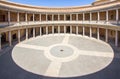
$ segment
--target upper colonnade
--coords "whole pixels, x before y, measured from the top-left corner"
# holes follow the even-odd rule
[[[79,7],[75,7],[55,8],[43,7],[37,6],[25,5],[12,2],[1,0],[0,3],[0,10],[1,16],[0,23],[0,27],[13,26],[20,26],[33,25],[37,25],[54,24],[80,24],[99,25],[119,26],[120,22],[119,19],[120,21],[120,1],[118,0],[97,0],[97,1],[92,3],[92,5],[90,5]],[[6,31],[1,29],[3,28],[0,28],[0,31]],[[107,1],[107,5],[106,3]]]
[[[21,39],[24,35],[25,36],[27,40],[29,35],[30,36],[32,33],[35,38],[35,36],[36,32],[40,34],[48,34],[48,33],[50,30],[52,34],[57,33],[53,31],[59,30],[58,31],[58,33],[67,33],[66,29],[67,30],[71,33],[72,33],[72,31],[76,34],[81,34],[81,31],[83,36],[85,35],[85,32],[90,34],[90,36],[91,38],[93,33],[97,36],[98,40],[101,36],[102,39],[104,37],[107,43],[108,41],[108,39],[113,39],[115,46],[119,46],[120,45],[119,41],[120,37],[120,0],[98,0],[90,5],[79,7],[66,7],[62,8],[56,7],[58,8],[50,7],[52,8],[47,7],[33,6],[29,5],[25,5],[7,1],[1,0],[0,3],[0,50],[2,47],[3,43],[1,43],[1,41],[5,42],[9,42],[10,47],[12,44],[13,39],[19,38],[18,39],[19,43]]]

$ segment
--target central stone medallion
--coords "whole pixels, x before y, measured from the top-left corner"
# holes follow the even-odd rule
[[[61,49],[60,51],[62,52],[65,51]]]
[[[70,47],[62,45],[58,46],[56,46],[52,47],[50,51],[51,55],[55,56],[56,57],[66,57],[71,56],[74,52],[74,50]]]

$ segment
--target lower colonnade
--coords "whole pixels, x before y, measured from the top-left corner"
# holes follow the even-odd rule
[[[40,26],[28,26],[30,27],[26,26],[21,28],[22,27],[13,28],[10,30],[9,28],[9,31],[2,32],[0,35],[0,50],[1,50],[7,46],[11,46],[16,44],[13,43],[19,43],[24,40],[27,40],[32,37],[35,38],[36,36],[40,36],[44,35],[53,34],[53,35],[56,34],[73,34],[78,35],[87,36],[91,38],[95,38],[99,40],[102,40],[106,42],[111,44],[112,45],[117,46],[115,47],[120,47],[120,30],[116,29],[111,28],[113,29],[111,29],[108,27],[95,26],[89,25],[44,25]]]

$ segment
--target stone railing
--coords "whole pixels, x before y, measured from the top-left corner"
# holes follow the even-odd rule
[[[8,22],[4,22],[0,23],[0,28],[5,27],[11,26],[9,27],[19,26],[32,25],[39,25],[52,24],[85,24],[98,25],[112,25],[110,26],[119,25],[120,23],[120,22],[114,21],[107,21],[109,22],[103,21],[33,21],[35,22],[31,21],[27,21],[29,22],[10,22],[8,25]]]

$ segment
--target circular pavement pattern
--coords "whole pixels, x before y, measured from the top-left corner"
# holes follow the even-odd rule
[[[73,54],[74,50],[71,48],[67,46],[61,45],[63,46],[58,46],[60,45],[56,46],[52,48],[51,48],[50,52],[53,56],[57,57],[61,57],[64,58],[62,57],[67,57]]]
[[[70,77],[81,76],[91,74],[99,71],[103,69],[109,65],[112,62],[114,54],[112,48],[106,43],[92,38],[79,36],[77,35],[69,35],[65,34],[67,35],[50,35],[39,37],[33,38],[29,40],[22,42],[15,46],[12,52],[12,57],[15,63],[20,67],[27,71],[37,74],[45,76],[54,77]]]

